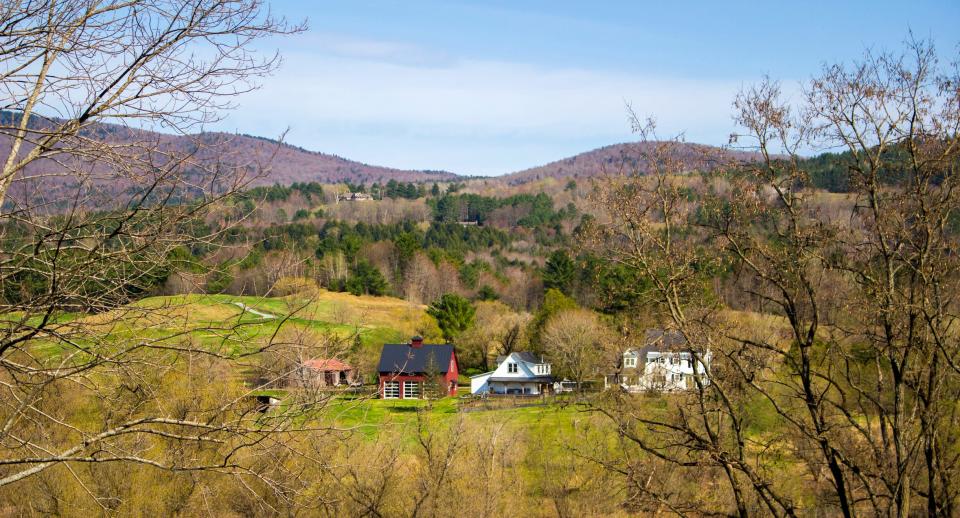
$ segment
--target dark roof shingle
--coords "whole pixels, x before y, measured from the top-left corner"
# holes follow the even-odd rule
[[[377,370],[382,373],[407,374],[425,374],[432,371],[441,374],[447,374],[451,357],[454,353],[454,346],[450,344],[424,344],[420,347],[413,347],[408,344],[384,344]]]
[[[653,352],[662,352],[682,350],[686,350],[685,346],[687,343],[685,337],[677,331],[664,331],[660,329],[648,329],[645,334],[645,345],[641,348],[634,351],[641,359],[646,364],[648,353]]]
[[[528,363],[539,364],[546,363],[542,358],[530,352],[522,351],[524,352],[519,352],[515,351],[510,354],[516,355],[519,360]],[[499,355],[496,360],[496,364],[499,365],[507,359],[508,355]]]
[[[536,376],[532,377],[490,377],[487,382],[506,382],[527,383],[531,382],[546,383],[552,383],[555,379],[551,376]]]

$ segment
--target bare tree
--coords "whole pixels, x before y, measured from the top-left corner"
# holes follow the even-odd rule
[[[903,54],[868,55],[854,66],[832,65],[808,83],[799,108],[784,101],[778,83],[768,80],[738,95],[735,104],[737,122],[746,130],[734,139],[758,155],[746,163],[714,156],[695,199],[690,199],[688,175],[663,152],[645,157],[658,166],[652,177],[617,178],[599,196],[613,217],[599,226],[611,258],[635,269],[651,282],[665,322],[683,333],[695,355],[713,354],[708,383],[673,399],[675,414],[653,415],[615,403],[601,408],[643,452],[679,467],[717,466],[725,473],[731,502],[739,514],[797,515],[804,498],[813,498],[825,512],[893,516],[954,514],[958,487],[955,479],[958,381],[956,338],[958,274],[957,182],[960,91],[956,65],[941,67],[931,44],[910,40]],[[800,152],[812,148],[845,150],[839,157],[854,200],[845,219],[822,210],[824,194],[815,188]],[[742,285],[778,323],[779,332],[753,330],[723,310],[708,288],[713,273],[724,270],[745,280]],[[772,451],[787,455],[804,468],[808,491],[800,491],[769,465]],[[761,412],[775,414],[777,424],[758,433],[747,425]],[[644,488],[663,504],[675,505],[668,488]]]
[[[457,457],[463,448],[463,419],[461,415],[447,427],[436,429],[432,427],[428,418],[421,409],[418,409],[416,425],[416,435],[418,450],[422,457],[420,462],[412,507],[409,513],[410,517],[423,516],[435,516],[443,513],[449,503],[444,501],[444,493],[454,475]]]
[[[547,321],[542,334],[542,340],[547,356],[557,365],[557,373],[569,375],[577,384],[578,391],[582,388],[582,383],[603,374],[615,365],[615,353],[609,331],[600,321],[597,315],[589,310],[577,309],[563,310]]]
[[[223,139],[194,136],[186,147],[168,136],[147,131],[155,127],[182,136],[216,120],[235,96],[251,89],[279,63],[276,55],[259,56],[253,45],[264,37],[301,30],[273,17],[260,0],[134,0],[125,2],[29,0],[0,6],[0,88],[5,93],[0,120],[0,146],[5,152],[0,178],[0,423],[0,487],[24,480],[57,466],[137,464],[181,472],[243,473],[263,482],[262,489],[284,492],[244,451],[274,444],[289,430],[289,420],[255,421],[249,412],[248,391],[232,382],[231,363],[258,351],[244,344],[240,332],[251,320],[241,313],[214,323],[195,323],[176,303],[125,305],[150,293],[177,267],[179,247],[215,247],[223,229],[206,220],[207,212],[266,170],[267,155],[262,163],[238,163],[218,151]],[[219,373],[219,377],[190,377],[198,371]]]
[[[527,313],[516,313],[509,307],[498,301],[482,301],[476,303],[476,323],[458,339],[458,344],[464,349],[459,357],[465,363],[477,365],[486,372],[488,368],[490,354],[505,355],[518,349],[523,338],[523,329],[530,317]]]

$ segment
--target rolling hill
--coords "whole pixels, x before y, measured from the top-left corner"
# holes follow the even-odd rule
[[[119,125],[101,123],[85,127],[76,139],[106,143],[113,149],[126,149],[144,163],[155,164],[156,156],[167,157],[189,156],[187,171],[188,184],[202,186],[208,183],[211,169],[242,171],[249,181],[248,187],[277,184],[286,185],[301,182],[368,184],[393,180],[400,182],[427,182],[460,180],[466,177],[445,171],[407,170],[367,164],[326,153],[312,151],[275,140],[250,135],[209,132],[186,135],[178,135],[135,129]],[[87,156],[83,179],[78,179],[62,160],[43,159],[30,165],[11,191],[22,200],[33,200],[41,196],[68,200],[79,183],[92,186],[97,195],[88,197],[86,206],[106,207],[118,193],[129,193],[140,187],[127,176],[114,174],[109,163]],[[648,173],[646,163],[638,158],[658,143],[635,142],[610,145],[539,166],[505,175],[499,178],[508,184],[517,185],[545,178],[581,178],[628,172]],[[670,143],[674,157],[691,170],[708,169],[720,155],[741,160],[754,160],[755,155],[694,143]],[[18,120],[18,114],[0,111],[0,156],[10,152],[10,139],[7,135]],[[39,130],[61,122],[55,118],[30,124]]]
[[[337,183],[346,182],[357,184],[389,181],[408,182],[447,181],[461,178],[455,174],[444,171],[405,170],[362,163],[331,154],[311,151],[274,140],[247,135],[212,132],[184,135],[177,135],[136,129],[114,124],[99,123],[85,127],[72,141],[88,143],[82,157],[58,155],[53,159],[42,159],[29,164],[11,190],[27,200],[43,196],[53,199],[71,196],[71,192],[80,182],[93,187],[100,193],[93,205],[109,201],[111,196],[136,187],[150,177],[150,169],[185,156],[186,172],[192,184],[201,185],[214,181],[208,178],[209,170],[240,170],[249,180],[249,186],[280,184],[287,185],[297,182]],[[19,114],[3,110],[0,114],[0,156],[7,157],[11,148],[11,135],[19,121]],[[132,174],[116,175],[112,170],[117,161],[101,159],[110,152],[131,158],[131,168],[140,178],[139,182],[129,181]],[[35,137],[63,121],[52,119],[30,121]],[[23,156],[33,147],[27,144],[19,153]],[[97,149],[101,142],[106,144],[107,153]],[[79,179],[76,171],[84,171]]]
[[[543,165],[505,175],[501,179],[512,185],[521,184],[546,178],[584,178],[623,173],[635,173],[645,174],[651,172],[646,163],[638,158],[660,144],[656,142],[634,142],[610,145],[582,153]],[[757,155],[746,152],[726,150],[718,147],[692,143],[667,143],[672,158],[679,160],[686,169],[710,169],[721,157],[747,161],[756,159]]]

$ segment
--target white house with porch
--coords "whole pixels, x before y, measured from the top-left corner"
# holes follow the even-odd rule
[[[628,349],[623,353],[621,367],[618,373],[605,377],[605,386],[618,385],[629,392],[660,391],[667,392],[687,390],[695,387],[697,377],[704,385],[709,383],[707,372],[711,356],[709,352],[698,357],[695,362],[693,353],[689,348],[683,336],[676,331],[648,330],[645,336],[644,347]]]
[[[513,352],[497,359],[497,368],[493,371],[477,375],[471,377],[471,393],[476,395],[483,394],[508,395],[540,395],[548,391],[553,381],[551,373],[551,365],[542,358],[528,352]]]

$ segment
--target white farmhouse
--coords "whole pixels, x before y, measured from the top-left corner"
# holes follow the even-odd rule
[[[710,362],[710,354],[703,355],[695,362],[684,338],[680,333],[658,330],[648,330],[645,336],[645,344],[642,348],[626,350],[623,354],[620,372],[605,379],[605,386],[612,382],[631,392],[654,391],[676,391],[694,388],[696,375],[705,384],[709,383],[707,376],[707,368]]]
[[[513,352],[506,356],[502,356],[497,359],[497,368],[493,371],[477,375],[471,377],[471,394],[480,394],[540,395],[546,392],[553,381],[550,364],[530,352]]]

